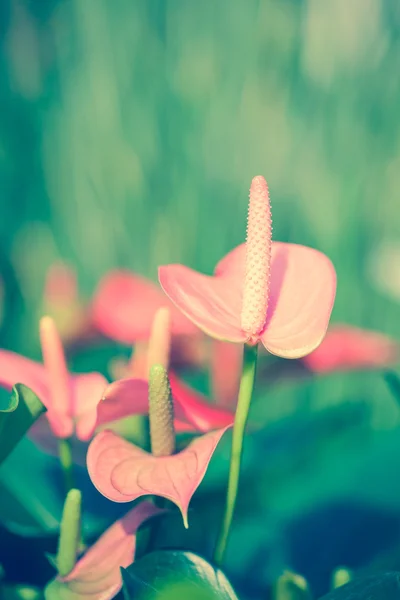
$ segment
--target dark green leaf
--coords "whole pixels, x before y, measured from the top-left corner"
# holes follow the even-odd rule
[[[320,600],[398,600],[400,597],[400,572],[389,572],[380,574],[357,580],[356,579],[343,586],[337,588],[325,596]]]
[[[0,596],[1,600],[42,600],[43,597],[41,593],[38,589],[26,586],[5,586],[1,588],[1,592]]]
[[[400,404],[400,377],[393,371],[388,371],[384,373],[384,378],[390,390],[398,403]]]
[[[158,551],[147,555],[126,569],[122,569],[125,600],[171,600],[181,598],[189,598],[193,600],[237,600],[237,597],[225,575],[202,558],[190,552],[172,551]]]
[[[4,409],[0,411],[0,463],[5,459],[37,419],[46,409],[40,400],[32,390],[23,384],[16,384],[12,390],[8,406]]]
[[[333,572],[332,577],[332,588],[335,589],[344,585],[351,581],[352,578],[352,574],[350,570],[344,567],[339,567]]]

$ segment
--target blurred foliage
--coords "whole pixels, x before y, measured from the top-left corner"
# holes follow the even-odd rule
[[[314,0],[260,0],[192,3],[181,0],[40,0],[4,0],[0,3],[3,52],[1,56],[0,177],[1,202],[0,259],[9,304],[1,344],[37,353],[36,324],[46,268],[60,256],[77,267],[82,290],[89,297],[102,274],[111,268],[123,265],[155,279],[157,264],[178,260],[210,273],[220,256],[243,239],[248,186],[253,175],[263,173],[271,187],[275,238],[313,245],[330,256],[337,267],[339,286],[333,319],[376,328],[396,336],[400,335],[399,305],[379,296],[365,276],[365,261],[380,239],[400,238],[398,211],[400,120],[398,113],[400,82],[394,75],[400,66],[399,38],[400,12],[396,0],[333,0],[327,4]],[[393,422],[386,391],[375,380],[339,377],[333,383],[312,385],[312,402],[336,403],[348,389],[376,401],[376,418],[382,426]]]

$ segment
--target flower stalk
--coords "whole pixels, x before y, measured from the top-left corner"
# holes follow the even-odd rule
[[[257,357],[258,345],[244,345],[243,365],[237,406],[233,430],[229,474],[225,510],[214,554],[214,562],[218,567],[222,564],[225,554],[235,509],[238,491],[243,450],[243,444],[245,431],[254,387],[257,361]]]
[[[59,439],[58,443],[59,449],[59,458],[60,464],[62,468],[64,476],[65,488],[66,494],[75,487],[75,482],[73,470],[73,461],[71,439],[67,438],[65,439]]]

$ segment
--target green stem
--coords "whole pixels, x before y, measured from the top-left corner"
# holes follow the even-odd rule
[[[65,485],[66,489],[66,493],[75,488],[74,481],[73,467],[72,448],[70,439],[59,439],[59,458],[64,474]]]
[[[245,344],[244,349],[243,367],[241,379],[237,406],[233,430],[229,475],[226,500],[225,511],[214,554],[214,562],[218,567],[222,564],[226,550],[237,497],[243,448],[244,435],[250,407],[254,386],[257,361],[257,355],[258,345],[252,346]]]

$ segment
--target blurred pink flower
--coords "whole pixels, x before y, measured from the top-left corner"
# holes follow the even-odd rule
[[[154,456],[128,442],[110,431],[103,431],[96,436],[89,446],[87,457],[87,464],[90,477],[98,490],[106,497],[115,502],[129,502],[145,495],[156,495],[166,498],[176,504],[180,510],[186,527],[188,508],[191,498],[203,479],[212,456],[219,441],[229,426],[206,434],[193,440],[185,449],[178,453],[170,456]]]
[[[10,390],[15,383],[23,383],[32,389],[39,397],[47,409],[45,415],[55,436],[61,438],[68,438],[75,433],[78,439],[85,441],[92,437],[97,422],[97,408],[108,381],[99,373],[91,373],[79,375],[72,375],[68,372],[61,342],[53,320],[49,317],[44,317],[41,321],[41,336],[44,365],[9,351],[0,350],[0,385]]]
[[[200,394],[181,381],[173,372],[169,372],[169,377],[174,404],[175,416],[175,424],[177,432],[206,432],[221,427],[225,427],[233,423],[234,414],[230,411],[211,404]],[[132,378],[127,378],[111,383],[103,393],[103,402],[99,405],[97,426],[134,414],[148,415],[148,384],[147,380]]]
[[[276,362],[259,365],[258,376],[260,382],[270,386],[286,380],[297,380],[315,374],[327,374],[335,372],[355,370],[377,369],[395,364],[400,358],[400,344],[390,337],[381,333],[344,324],[337,324],[329,327],[325,337],[320,346],[307,356],[297,360]],[[240,369],[242,358],[242,348],[238,345],[217,341],[212,350],[212,360],[211,364],[214,395],[221,407],[233,409],[236,404]]]
[[[120,417],[130,415],[134,409],[137,414],[148,414],[148,387],[147,382],[150,370],[153,365],[160,365],[168,372],[169,366],[172,334],[171,329],[171,313],[169,308],[163,307],[156,310],[152,323],[148,342],[144,351],[139,345],[139,352],[135,351],[126,371],[135,376],[117,380],[108,387],[104,394],[105,402],[100,406],[103,410],[102,415],[106,422],[113,421],[111,417],[114,413]],[[210,404],[205,397],[181,381],[173,371],[169,371],[169,376],[172,394],[174,399],[176,420],[175,425],[177,431],[200,431],[204,432],[231,424],[234,417],[232,412]]]
[[[325,255],[311,248],[293,244],[271,242],[271,218],[267,184],[263,177],[255,177],[251,183],[247,241],[233,250],[219,262],[212,277],[204,275],[182,265],[167,265],[159,268],[159,281],[166,294],[191,321],[206,333],[214,338],[231,342],[255,344],[260,341],[270,353],[287,358],[299,358],[313,351],[321,342],[325,334],[333,306],[336,288],[336,275],[333,265]]]
[[[133,562],[136,548],[136,533],[141,524],[160,513],[164,512],[149,502],[142,502],[127,513],[124,517],[113,524],[83,556],[68,575],[63,577],[59,576],[46,587],[46,598],[58,598],[64,600],[109,600],[114,597],[122,587],[121,567],[126,568]]]
[[[89,313],[85,301],[80,297],[76,273],[72,267],[63,261],[59,261],[52,264],[46,273],[45,284],[43,294],[43,312],[53,318],[57,326],[60,336],[64,343],[68,345],[83,341],[92,337],[93,333],[90,322]]]
[[[228,409],[233,409],[236,405],[238,395],[242,370],[243,356],[243,346],[240,344],[235,344],[214,339],[211,348],[211,359],[210,363],[212,392],[212,397],[216,399],[218,406]]]
[[[328,373],[336,371],[357,370],[380,368],[397,362],[399,358],[399,344],[389,337],[381,333],[347,325],[333,325],[328,331],[325,339],[319,347],[301,360],[310,371],[317,373]]]
[[[93,298],[91,307],[92,321],[99,331],[106,336],[121,343],[130,345],[141,340],[147,340],[150,334],[154,315],[159,308],[166,306],[171,310],[173,335],[191,335],[199,330],[178,310],[168,300],[156,284],[145,278],[124,270],[110,271],[101,281]]]

